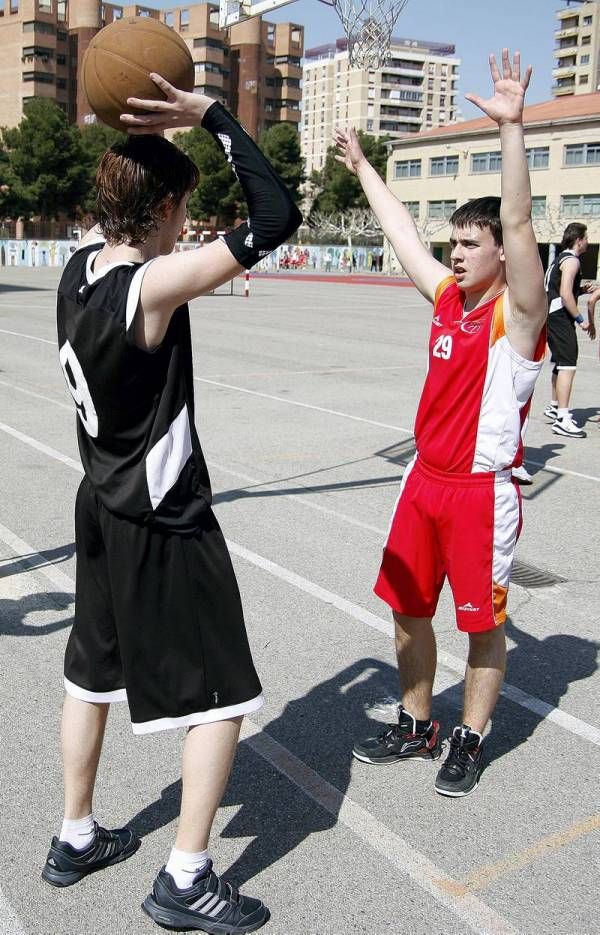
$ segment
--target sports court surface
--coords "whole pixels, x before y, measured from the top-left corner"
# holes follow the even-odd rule
[[[575,417],[587,420],[587,439],[554,437],[542,413],[548,397],[549,367],[539,380],[528,437],[528,463],[536,482],[525,491],[525,530],[518,549],[519,581],[511,590],[507,681],[486,749],[490,762],[475,793],[461,801],[442,798],[432,791],[438,764],[411,762],[377,769],[351,760],[351,744],[393,713],[398,691],[387,608],[370,592],[403,468],[413,453],[411,429],[424,372],[428,308],[413,289],[302,281],[255,279],[249,299],[229,294],[202,298],[192,304],[198,429],[211,472],[217,513],[233,554],[255,658],[268,699],[264,708],[247,720],[231,781],[216,822],[212,848],[218,870],[270,905],[273,919],[263,931],[279,935],[458,935],[462,933],[589,935],[598,931],[596,868],[599,831],[600,717],[598,711],[598,500],[600,493],[600,368],[597,345],[585,341],[574,393]],[[58,364],[54,325],[55,270],[0,269],[0,644],[2,648],[2,838],[5,870],[0,883],[0,931],[9,935],[120,935],[158,931],[138,908],[171,845],[178,808],[180,731],[133,738],[125,706],[115,706],[110,716],[95,806],[98,819],[110,827],[130,823],[144,840],[136,857],[63,891],[50,890],[39,878],[50,837],[60,826],[62,803],[58,739],[62,655],[73,613],[74,559],[73,505],[80,477],[74,411]],[[439,664],[434,713],[447,735],[458,719],[465,638],[456,632],[448,594],[444,592],[437,619]],[[531,587],[543,572],[559,583]]]

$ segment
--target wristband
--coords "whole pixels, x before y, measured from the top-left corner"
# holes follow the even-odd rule
[[[578,314],[574,319],[574,321],[578,324],[582,324],[584,321],[582,314]]]

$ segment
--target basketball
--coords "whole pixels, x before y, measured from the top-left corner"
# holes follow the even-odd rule
[[[158,73],[180,90],[192,91],[194,86],[194,64],[189,50],[183,39],[169,27],[159,21],[145,17],[129,17],[113,22],[101,30],[91,41],[83,59],[82,74],[83,87],[91,108],[102,122],[116,129],[126,129],[119,118],[122,113],[142,113],[126,104],[129,97],[148,99],[164,99],[164,95],[150,78],[151,71]]]

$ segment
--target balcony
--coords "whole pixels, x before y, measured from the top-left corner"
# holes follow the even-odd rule
[[[557,83],[552,86],[552,92],[554,96],[568,95],[574,93],[576,85],[574,80],[568,83],[563,83],[559,84]]]
[[[567,45],[560,47],[555,47],[554,52],[556,58],[562,57],[575,55],[577,50],[578,46],[577,40]]]
[[[552,74],[553,78],[560,78],[564,77],[567,78],[576,74],[576,65],[569,65],[556,68],[552,70]]]
[[[554,33],[555,40],[560,40],[566,38],[573,37],[573,36],[577,37],[580,29],[576,26],[570,28],[564,29],[558,31]]]

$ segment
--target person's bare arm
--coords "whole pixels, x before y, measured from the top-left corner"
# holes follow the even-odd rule
[[[501,189],[501,217],[509,301],[509,307],[505,322],[506,332],[510,342],[522,356],[530,358],[534,355],[541,330],[547,316],[547,300],[544,287],[544,275],[531,217],[531,191],[522,123],[524,100],[532,70],[529,66],[521,80],[520,53],[515,51],[512,64],[508,49],[503,49],[501,76],[494,55],[490,55],[490,70],[495,89],[492,98],[485,100],[473,93],[465,96],[499,125],[502,156]]]
[[[136,340],[147,349],[155,348],[162,341],[174,310],[183,303],[211,291],[253,265],[283,242],[299,225],[302,218],[283,182],[252,140],[228,112],[212,99],[205,96],[178,90],[158,75],[151,76],[167,98],[163,101],[152,101],[130,98],[127,103],[151,113],[142,116],[122,115],[121,119],[131,133],[154,133],[178,126],[204,125],[213,135],[234,167],[248,203],[250,220],[215,243],[182,253],[158,257],[148,267],[142,282],[138,311],[143,312],[143,322],[136,320]]]
[[[347,131],[336,128],[333,138],[340,152],[335,158],[358,177],[369,203],[403,268],[423,296],[433,302],[437,287],[442,280],[451,274],[449,269],[435,259],[420,239],[414,220],[404,205],[392,193],[377,172],[365,157],[354,129]]]
[[[596,336],[595,315],[595,308],[597,303],[600,299],[600,288],[596,288],[593,292],[590,293],[587,301],[588,325],[588,334],[591,340],[595,340]]]
[[[579,260],[575,256],[571,257],[566,257],[562,262],[560,268],[561,275],[560,296],[563,306],[575,320],[579,314],[578,308],[577,299],[574,293],[574,282],[580,268]]]

